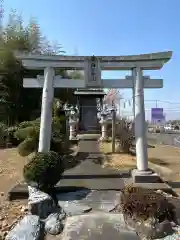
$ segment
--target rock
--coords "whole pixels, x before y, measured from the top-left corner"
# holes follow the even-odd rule
[[[68,215],[75,215],[80,214],[84,212],[89,212],[91,209],[96,210],[100,210],[105,212],[109,212],[113,210],[119,202],[121,192],[117,191],[108,191],[94,190],[90,192],[88,191],[89,192],[82,190],[84,191],[69,192],[71,193],[62,194],[58,194],[57,197],[59,199],[58,203],[65,211]]]
[[[59,201],[68,201],[81,200],[85,198],[88,194],[90,191],[91,190],[86,190],[86,189],[84,190],[80,190],[72,192],[57,194],[57,197]]]
[[[58,201],[59,206],[62,207],[65,212],[68,216],[80,215],[80,214],[89,212],[93,209],[92,208],[86,205],[82,204],[77,201],[68,201],[64,202],[62,201]]]
[[[59,213],[53,213],[52,215],[51,213],[45,221],[45,232],[50,234],[53,235],[57,235],[61,233],[63,229],[64,225],[64,222],[66,215],[62,213],[63,214]]]
[[[180,226],[175,226],[177,227],[173,227],[174,233],[171,235],[169,235],[165,237],[160,239],[155,239],[158,240],[178,240],[180,235]]]
[[[83,198],[87,195],[87,190],[84,190],[80,191],[72,192],[61,194],[57,194],[58,204],[65,212],[68,216],[70,216],[82,214],[82,213],[91,211],[92,208],[90,206],[83,204],[82,199]]]
[[[156,192],[161,194],[166,197],[174,197],[172,195],[163,191],[159,189],[159,190],[156,191]]]
[[[69,217],[67,218],[64,229],[62,233],[61,239],[64,240],[77,240],[81,239],[96,240],[107,240],[111,239],[116,240],[123,239],[134,240],[139,239],[139,238],[136,233],[127,227],[124,221],[123,215],[121,214],[116,214],[100,212],[95,212],[93,213],[85,214],[77,216]]]
[[[30,211],[33,215],[37,215],[41,218],[47,218],[49,214],[53,213],[55,211],[56,205],[53,200],[51,196],[46,193],[45,193],[34,187],[28,186],[29,196],[28,203],[30,210]]]
[[[167,221],[167,220],[160,223],[158,223],[156,219],[152,218],[147,219],[149,220],[143,221],[137,221],[137,220],[130,217],[127,219],[126,217],[126,222],[128,223],[130,227],[134,228],[141,239],[151,239],[162,238],[173,233],[173,229],[171,223],[172,222]]]
[[[15,227],[8,233],[5,239],[8,240],[35,240],[39,239],[40,235],[40,219],[38,216],[32,215],[25,215],[23,219],[19,221]]]
[[[113,210],[117,205],[119,203],[120,199],[121,192],[119,191],[113,191],[111,190],[107,191],[97,190],[93,190],[87,195],[85,199],[82,200],[83,202],[89,206],[91,206],[93,210],[100,210],[105,212],[109,212]]]

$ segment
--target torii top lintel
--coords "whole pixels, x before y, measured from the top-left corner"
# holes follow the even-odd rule
[[[93,56],[99,62],[101,70],[129,70],[133,68],[138,66],[145,70],[158,69],[162,68],[164,64],[170,60],[172,56],[172,51],[167,51],[165,52],[161,52],[145,54],[136,55],[118,56]],[[91,60],[92,56],[79,56],[53,55],[49,56],[41,55],[19,54],[15,54],[16,58],[23,61],[22,62],[25,68],[32,69],[42,69],[46,67],[61,68],[72,69],[83,70],[87,61]]]

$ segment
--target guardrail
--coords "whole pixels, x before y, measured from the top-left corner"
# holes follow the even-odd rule
[[[180,133],[180,130],[165,130],[165,133]]]
[[[148,129],[148,132],[153,133],[162,133],[171,134],[175,134],[179,133],[180,135],[180,130],[172,130],[158,129]]]

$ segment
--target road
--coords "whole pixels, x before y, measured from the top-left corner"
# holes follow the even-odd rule
[[[177,147],[180,147],[180,135],[179,133],[175,134],[159,133],[148,133],[148,139],[151,144],[162,144],[169,145]]]

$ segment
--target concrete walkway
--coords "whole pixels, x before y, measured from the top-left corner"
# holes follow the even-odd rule
[[[82,134],[78,143],[78,149],[79,153],[77,157],[79,160],[80,164],[68,170],[64,173],[63,177],[57,185],[59,187],[69,187],[67,186],[82,187],[97,190],[121,190],[124,186],[124,182],[122,178],[122,174],[117,170],[106,168],[102,168],[100,164],[95,164],[100,156],[102,159],[102,154],[100,151],[99,141],[98,140],[96,134]]]
[[[86,150],[89,145],[89,152],[81,152],[75,157],[70,158],[71,164],[68,163],[68,158],[64,160],[67,161],[67,166],[72,167],[65,171],[62,177],[58,183],[57,182],[56,188],[58,192],[63,192],[74,191],[79,189],[100,190],[113,190],[120,191],[124,186],[124,178],[130,178],[130,175],[128,171],[122,171],[114,170],[110,168],[103,168],[99,163],[95,163],[99,157],[102,157],[102,153],[97,151],[98,148],[96,148],[96,152],[93,152],[91,148],[94,146],[95,143],[93,139],[93,144],[89,141],[85,140],[87,141],[83,142],[87,145]],[[28,198],[28,191],[27,184],[23,183],[17,185],[13,187],[9,193],[9,200],[17,199],[22,198]],[[99,144],[97,140],[97,145]]]
[[[64,173],[62,178],[58,184],[56,185],[59,187],[66,187],[70,186],[75,187],[82,187],[90,189],[99,190],[119,190],[123,188],[124,186],[124,182],[123,178],[125,177],[129,177],[127,172],[122,172],[108,168],[102,168],[100,164],[93,163],[93,159],[87,159],[83,161],[80,164],[75,167],[68,170]]]

